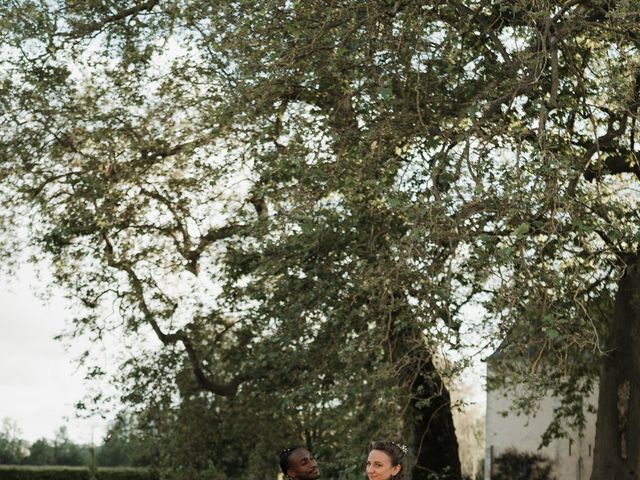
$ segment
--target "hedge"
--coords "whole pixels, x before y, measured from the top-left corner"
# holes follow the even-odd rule
[[[93,471],[86,467],[31,466],[0,465],[0,480],[155,480],[148,470],[141,468],[98,468]]]

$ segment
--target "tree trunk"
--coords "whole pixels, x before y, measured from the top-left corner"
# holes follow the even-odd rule
[[[600,372],[599,394],[593,469],[590,480],[640,480],[640,265],[638,256],[634,256],[619,282],[613,314],[610,322],[605,354]]]
[[[458,444],[451,411],[451,403],[449,393],[436,369],[430,355],[414,363],[419,367],[411,387],[412,397],[409,414],[413,423],[413,450],[416,456],[416,462],[412,469],[412,480],[430,480],[434,479],[451,480],[461,480],[461,467],[459,459]]]
[[[461,480],[461,466],[459,458],[458,445],[451,409],[450,395],[433,361],[432,355],[428,348],[420,331],[413,326],[403,326],[394,321],[391,330],[392,348],[387,352],[391,361],[401,366],[398,372],[398,380],[410,399],[405,410],[404,422],[406,434],[410,437],[412,452],[415,457],[415,463],[404,465],[411,473],[411,480]]]

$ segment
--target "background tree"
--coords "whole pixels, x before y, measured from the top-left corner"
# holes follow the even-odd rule
[[[54,439],[52,443],[54,461],[56,465],[67,465],[74,466],[87,465],[91,462],[88,456],[89,452],[73,442],[69,439],[67,429],[66,427],[62,426],[56,431]]]
[[[502,355],[510,372],[505,379],[540,387],[539,392],[552,391],[564,400],[546,438],[560,434],[565,426],[582,427],[584,420],[584,400],[598,377],[600,387],[593,478],[635,478],[640,450],[636,448],[635,399],[635,368],[638,351],[634,346],[637,290],[634,285],[638,231],[637,200],[637,164],[635,146],[635,117],[638,105],[637,66],[628,56],[637,49],[635,20],[629,12],[638,5],[606,2],[581,2],[559,6],[551,4],[513,9],[507,17],[522,48],[504,45],[514,71],[506,63],[501,82],[505,95],[499,99],[503,122],[481,125],[485,141],[475,152],[492,160],[491,173],[499,182],[476,184],[476,188],[491,188],[499,214],[478,230],[462,269],[476,273],[487,298],[485,305],[494,318],[500,318],[505,337]],[[494,17],[477,12],[486,22]]]
[[[140,435],[140,429],[136,425],[136,420],[126,415],[119,415],[108,430],[106,435],[101,444],[95,448],[95,465],[107,467],[124,466],[130,466],[134,467],[147,466],[152,463],[151,458],[155,452],[147,439]]]
[[[0,432],[0,464],[20,464],[26,455],[26,443],[20,437],[21,432],[16,422],[8,418],[3,418],[2,420]]]
[[[29,455],[25,460],[25,464],[30,465],[56,465],[54,449],[48,440],[43,438],[35,441],[29,448]]]

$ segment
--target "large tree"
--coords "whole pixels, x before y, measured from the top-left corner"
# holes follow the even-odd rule
[[[465,334],[476,325],[465,321],[465,304],[483,300],[494,341],[504,337],[517,359],[531,359],[525,374],[564,395],[566,409],[580,420],[581,394],[589,390],[600,347],[604,350],[594,478],[624,478],[637,462],[635,410],[623,408],[636,398],[635,348],[624,322],[633,319],[637,226],[635,193],[624,196],[637,174],[635,146],[637,22],[634,2],[579,1],[553,2],[290,1],[226,2],[154,0],[127,2],[13,1],[2,6],[1,173],[6,229],[28,233],[37,254],[52,262],[57,280],[82,302],[85,314],[76,319],[72,333],[98,338],[121,327],[136,354],[123,365],[127,400],[146,407],[156,431],[164,424],[178,428],[184,418],[208,418],[211,424],[278,429],[263,453],[294,431],[321,451],[340,451],[337,461],[356,468],[360,442],[372,434],[411,438],[415,479],[438,475],[461,477],[440,348],[464,351]],[[237,448],[247,448],[252,440],[233,430]],[[606,346],[600,340],[606,317],[612,321]],[[14,236],[5,236],[7,253],[12,251]],[[610,317],[610,297],[619,297]],[[540,373],[541,359],[553,367]]]
[[[177,401],[185,410],[206,391],[211,408],[221,397],[250,406],[264,417],[283,401],[285,418],[299,413],[298,423],[283,423],[318,449],[360,440],[359,453],[372,433],[410,437],[416,454],[416,479],[433,473],[461,477],[448,393],[434,362],[442,312],[425,271],[443,271],[451,248],[438,231],[432,243],[412,227],[411,215],[431,215],[412,204],[414,196],[422,194],[423,172],[408,165],[417,150],[432,148],[446,118],[465,110],[465,104],[438,114],[438,105],[455,92],[430,92],[431,66],[443,76],[437,81],[454,84],[458,73],[449,51],[433,43],[451,12],[413,3],[307,2],[146,2],[118,9],[107,2],[16,2],[3,6],[2,177],[9,224],[28,229],[33,245],[52,262],[57,281],[81,301],[86,313],[75,320],[73,334],[98,338],[120,326],[132,340],[154,334],[157,341],[135,341],[135,356],[124,364],[130,402],[158,406],[161,412]],[[255,397],[272,398],[268,408],[257,411]],[[456,44],[453,25],[444,42]],[[428,256],[406,239],[419,239]],[[195,387],[181,377],[189,371]]]
[[[490,159],[495,183],[475,182],[477,188],[490,188],[496,199],[496,216],[475,233],[462,268],[478,276],[473,283],[484,288],[485,306],[504,333],[501,357],[509,372],[501,379],[533,385],[542,393],[552,391],[563,401],[545,439],[560,434],[567,425],[580,428],[584,421],[585,401],[597,378],[599,385],[598,415],[592,480],[637,478],[640,467],[640,450],[637,440],[638,349],[634,341],[637,335],[638,190],[639,172],[635,141],[640,76],[634,58],[638,49],[636,2],[570,2],[564,5],[517,5],[508,17],[501,13],[477,12],[489,25],[509,17],[513,33],[509,42],[503,40],[505,67],[502,83],[505,95],[498,99],[502,121],[485,123],[475,132],[486,132],[475,153]]]

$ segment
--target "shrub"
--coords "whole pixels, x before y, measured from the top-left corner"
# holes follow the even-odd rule
[[[3,480],[155,480],[148,470],[136,468],[100,468],[92,470],[86,467],[31,466],[14,466],[0,465],[0,478]]]
[[[551,476],[552,468],[551,461],[542,455],[525,452],[519,452],[514,449],[510,449],[495,458],[493,464],[493,472],[491,476],[492,480],[556,480]]]

